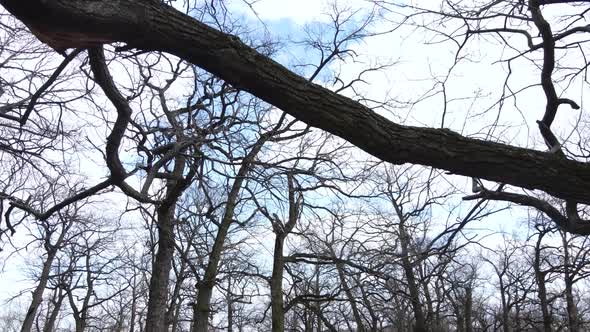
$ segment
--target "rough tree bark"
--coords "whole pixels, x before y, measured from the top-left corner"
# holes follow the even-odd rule
[[[282,233],[275,231],[276,235],[274,249],[273,268],[271,280],[271,307],[272,331],[285,331],[284,306],[282,283],[283,281],[284,263],[283,250],[285,238]]]
[[[464,137],[450,130],[403,126],[390,121],[357,102],[308,81],[242,43],[238,38],[218,31],[172,8],[155,1],[130,0],[124,1],[110,0],[96,1],[74,0],[0,0],[3,6],[35,31],[43,31],[45,41],[48,30],[63,38],[69,34],[86,36],[85,40],[126,42],[129,46],[145,50],[158,50],[174,54],[207,70],[234,85],[278,107],[298,119],[339,136],[380,159],[397,164],[410,163],[426,165],[446,170],[452,173],[505,183],[529,189],[541,189],[554,196],[586,204],[590,203],[590,165],[566,159],[554,154]],[[71,47],[81,46],[79,40],[71,39]]]
[[[149,297],[146,321],[146,331],[153,332],[165,330],[166,322],[166,315],[168,291],[169,279],[169,274],[171,269],[174,252],[174,217],[176,209],[176,200],[173,203],[165,207],[160,207],[157,212],[158,220],[158,248],[152,270],[152,276],[150,280],[149,293]]]

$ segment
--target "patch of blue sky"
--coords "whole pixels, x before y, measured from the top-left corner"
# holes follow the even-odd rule
[[[338,43],[346,38],[364,24],[368,16],[374,13],[374,9],[362,3],[351,5],[353,1],[349,1],[336,7],[325,1],[282,1],[278,9],[276,2],[260,1],[252,8],[242,5],[242,2],[233,2],[231,10],[248,28],[250,38],[261,40],[269,39],[276,43],[276,51],[272,56],[276,61],[293,70],[304,77],[310,77],[322,59],[322,54],[319,48],[323,49],[324,59],[328,57],[334,48],[334,41]],[[326,66],[322,71],[319,81],[329,81],[334,74],[331,66]],[[351,40],[338,45],[339,50],[350,48],[357,41]],[[338,28],[340,30],[336,38],[334,19],[339,14],[340,22]],[[370,30],[373,26],[369,25],[365,27]]]

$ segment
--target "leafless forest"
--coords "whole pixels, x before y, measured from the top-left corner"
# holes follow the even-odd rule
[[[590,36],[590,1],[556,0],[429,0],[425,1],[331,0],[303,24],[275,22],[258,13],[266,1],[234,0],[0,0],[0,332],[320,331],[505,331],[590,331],[590,114],[584,111],[589,90],[587,49]]]

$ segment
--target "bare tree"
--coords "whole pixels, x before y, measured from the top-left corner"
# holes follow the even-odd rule
[[[582,107],[584,99],[572,86],[586,87],[586,1],[531,0],[462,2],[425,2],[365,1],[361,11],[331,1],[325,22],[305,25],[302,39],[282,42],[251,32],[222,0],[175,3],[168,1],[0,0],[6,12],[0,13],[0,242],[10,259],[35,244],[43,255],[29,307],[20,330],[54,332],[71,322],[76,331],[193,331],[262,329],[304,331],[456,331],[585,330],[590,320],[590,305],[583,295],[589,274],[587,242],[590,190],[587,117]],[[391,62],[369,64],[348,80],[339,70],[362,62],[359,51],[370,38],[416,37],[420,33],[427,54],[435,43],[450,53],[442,75],[432,69],[425,94],[376,100],[360,88],[374,72],[388,70]],[[487,68],[505,79],[491,93],[452,90],[455,78],[489,48],[501,69]],[[496,227],[470,228],[478,221],[512,205],[525,206],[517,211],[537,216],[517,226],[518,237],[498,236]],[[291,65],[299,75],[274,60],[277,51],[293,46],[304,50],[309,59]],[[440,109],[428,112],[433,128],[413,126],[398,112],[430,108],[434,99]],[[98,211],[133,220],[133,226],[103,232]],[[556,121],[566,107],[581,111],[570,123]],[[539,118],[533,136],[512,127],[527,128],[530,113]],[[463,178],[450,175],[468,176],[473,193],[462,194]],[[115,198],[105,203],[89,199],[107,192]],[[496,288],[476,287],[478,280],[493,280]],[[505,118],[506,113],[522,112],[523,122]],[[20,246],[18,230],[35,241]],[[545,99],[527,100],[528,92],[544,93]],[[482,116],[480,129],[471,126],[474,115]],[[5,323],[11,328],[18,317],[8,315]],[[255,2],[242,3],[255,14]],[[501,243],[488,249],[489,237]],[[146,223],[138,230],[137,219]]]
[[[3,0],[2,5],[26,24],[43,40],[59,50],[76,47],[88,47],[116,41],[126,42],[130,48],[166,51],[201,66],[210,72],[284,110],[296,118],[345,138],[357,146],[385,161],[396,163],[410,162],[437,167],[458,174],[482,178],[530,189],[540,189],[571,202],[589,203],[588,195],[583,191],[572,191],[571,188],[587,187],[585,178],[565,174],[587,174],[586,166],[583,162],[565,159],[558,155],[491,142],[467,138],[445,129],[406,127],[390,121],[357,102],[310,83],[248,46],[236,38],[218,31],[194,19],[158,2],[129,1],[123,6],[118,3],[102,2],[100,6],[93,6],[84,1],[55,2],[43,3],[37,1],[24,4],[14,0]],[[550,84],[544,83],[548,98],[546,117],[553,119],[559,104],[578,105],[568,99],[552,98],[557,95]],[[583,222],[572,216],[554,219],[562,227],[577,234],[587,232]],[[540,6],[559,3],[534,1],[528,7],[540,30],[547,26],[540,14]],[[547,34],[546,28],[544,40],[537,49],[545,49],[547,63],[553,65],[551,54],[554,49],[551,43],[557,37]],[[548,82],[551,67],[546,65],[544,82]],[[538,203],[534,204],[547,213],[553,213]],[[63,39],[53,37],[55,32],[62,32]],[[578,30],[565,31],[563,36],[569,36]],[[550,122],[544,121],[542,128],[549,128]],[[490,6],[483,6],[483,11],[488,10]],[[420,137],[420,143],[416,143],[416,137]],[[471,11],[476,16],[480,11]],[[146,13],[138,16],[132,13]],[[85,38],[73,38],[81,35]],[[564,218],[571,222],[565,223]]]
[[[83,232],[77,226],[84,218],[79,211],[82,206],[73,206],[66,210],[59,212],[56,217],[43,221],[36,225],[40,230],[39,239],[45,252],[41,270],[36,280],[37,284],[32,294],[32,298],[20,331],[31,331],[43,299],[43,295],[51,278],[60,278],[59,271],[54,269],[55,260],[62,249],[71,244],[73,240]],[[57,284],[60,284],[58,279]]]

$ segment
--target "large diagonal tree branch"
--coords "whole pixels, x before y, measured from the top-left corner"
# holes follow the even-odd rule
[[[139,49],[169,52],[205,69],[234,85],[278,107],[298,119],[339,136],[378,158],[395,164],[410,163],[432,166],[457,174],[501,182],[529,189],[541,189],[554,196],[590,204],[590,165],[543,152],[465,137],[448,130],[403,126],[390,121],[361,104],[308,81],[242,43],[239,39],[216,30],[176,10],[153,1],[135,0],[43,0],[0,0],[0,4],[33,29],[55,30],[61,37],[69,32],[86,35],[91,39],[121,41]],[[72,47],[77,47],[76,40],[72,40]]]

